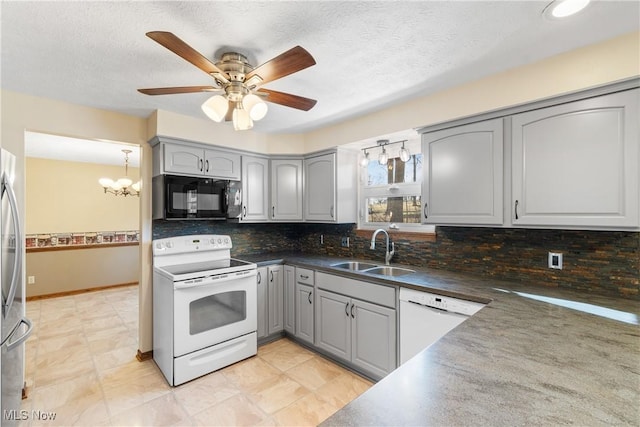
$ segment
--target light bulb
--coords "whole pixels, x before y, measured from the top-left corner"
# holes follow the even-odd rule
[[[388,155],[386,152],[385,148],[383,147],[378,159],[379,163],[382,165],[386,165],[388,161]]]
[[[100,178],[99,180],[99,184],[104,188],[108,188],[113,185],[114,181],[112,179],[108,178]]]
[[[133,182],[132,180],[126,177],[124,177],[119,179],[118,179],[116,183],[119,187],[124,188],[131,186]]]
[[[241,103],[238,103],[236,107],[233,112],[233,116],[232,116],[234,128],[236,130],[247,130],[253,128],[253,122],[247,110],[243,110]]]
[[[242,103],[245,110],[249,112],[251,119],[257,121],[264,118],[267,112],[268,108],[267,104],[255,94],[248,94],[243,98]]]
[[[360,165],[363,167],[367,167],[369,163],[369,153],[365,151],[364,153],[364,157],[360,160]]]
[[[229,107],[229,103],[227,99],[220,95],[213,96],[203,103],[201,107],[204,113],[211,119],[217,122],[223,121],[227,113]]]
[[[134,191],[139,192],[140,192],[141,186],[140,180],[131,186]]]
[[[411,155],[408,149],[406,149],[403,141],[403,144],[399,154],[400,159],[405,163],[409,161],[411,157]]]

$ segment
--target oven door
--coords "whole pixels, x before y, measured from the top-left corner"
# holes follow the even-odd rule
[[[174,283],[174,357],[176,357],[256,331],[257,327],[257,295],[256,270],[252,269],[234,273],[224,274]]]

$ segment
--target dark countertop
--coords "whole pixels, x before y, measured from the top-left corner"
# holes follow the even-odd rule
[[[296,254],[267,254],[241,258],[263,265],[282,262],[379,283],[415,288],[490,304],[431,346],[381,380],[368,391],[323,422],[322,426],[371,425],[551,425],[566,424],[589,425],[640,425],[640,327],[558,304],[578,303],[577,308],[596,309],[610,313],[623,312],[637,324],[640,313],[640,305],[636,301],[498,280],[437,270],[404,266],[417,270],[414,274],[388,279],[366,273],[354,273],[329,266],[346,259]]]

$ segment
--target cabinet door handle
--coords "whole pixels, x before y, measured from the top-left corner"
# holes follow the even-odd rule
[[[428,218],[428,212],[427,214],[428,207],[428,203],[426,203],[425,202],[423,211],[425,219]]]
[[[354,314],[354,310],[353,312],[355,305],[356,304],[352,304],[351,307],[351,317],[354,318],[355,318]]]
[[[307,275],[300,275],[301,278],[305,280],[309,278],[309,276]]]
[[[274,278],[273,271],[271,271],[270,274],[270,282],[273,282]]]
[[[347,317],[349,317],[349,313],[348,310],[349,306],[349,302],[348,301],[345,307],[345,313]]]
[[[334,218],[334,206],[331,206],[330,210],[330,214],[331,218]]]
[[[275,218],[275,206],[273,206],[272,209],[272,218]]]
[[[517,221],[519,217],[518,214],[518,206],[519,202],[517,199],[515,202],[514,212],[515,214],[515,218]]]
[[[246,218],[246,206],[243,206],[243,217]]]
[[[203,170],[203,160],[201,159],[199,159],[200,166],[199,168],[202,173]]]
[[[209,162],[207,159],[205,162],[205,172],[209,172]]]
[[[309,292],[308,299],[309,304],[312,304],[312,300],[311,299],[312,294],[313,293]]]
[[[260,284],[261,284],[261,272],[257,272],[257,283]]]

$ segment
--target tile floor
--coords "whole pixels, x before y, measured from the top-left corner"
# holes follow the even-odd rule
[[[138,362],[134,357],[137,351],[138,291],[135,286],[70,296],[27,302],[27,314],[36,324],[34,332],[26,344],[26,378],[29,394],[22,407],[30,415],[20,426],[88,425],[93,426],[149,426],[172,425],[197,426],[232,425],[316,425],[369,388],[372,383],[287,339],[282,339],[258,348],[258,355],[175,388],[170,387],[153,361]],[[56,413],[53,420],[38,419],[33,415],[50,413]]]

